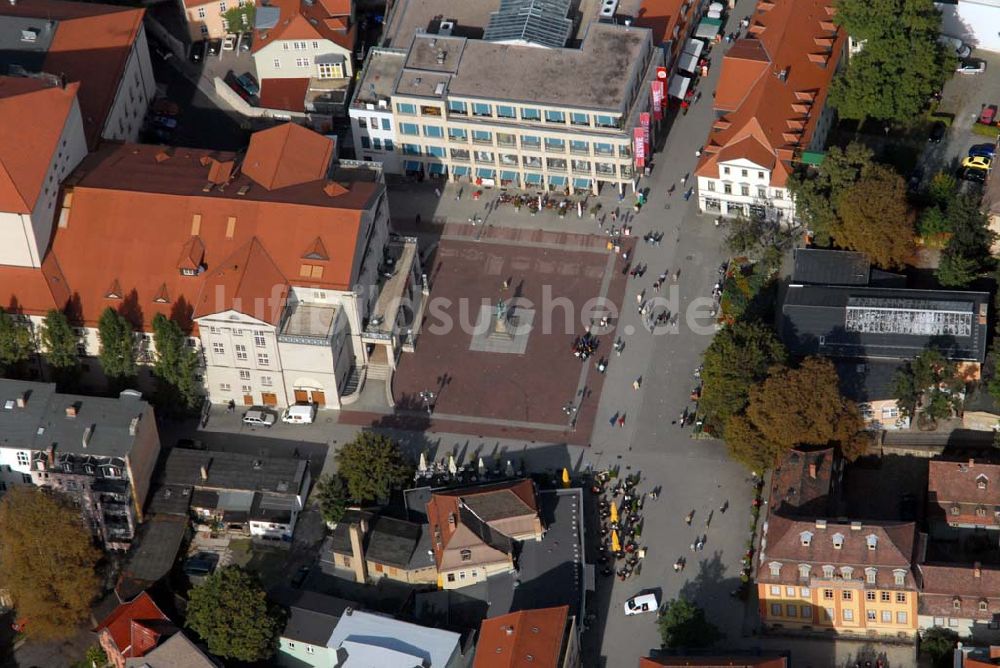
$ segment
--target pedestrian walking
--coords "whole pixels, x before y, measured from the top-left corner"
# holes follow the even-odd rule
[[[685,521],[688,526],[690,526],[692,522],[695,512],[695,510],[691,510],[685,518]]]
[[[720,507],[720,513],[724,514],[730,505],[727,499]]]
[[[641,383],[641,377],[633,381],[633,382],[632,386],[634,391],[638,391],[640,389]]]
[[[624,413],[618,417],[618,424],[619,428],[623,428],[625,423],[626,417]]]
[[[439,188],[435,188],[434,190],[436,197],[440,198],[442,193],[441,194],[441,190]]]

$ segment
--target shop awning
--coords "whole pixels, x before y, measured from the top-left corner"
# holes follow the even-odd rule
[[[418,161],[404,161],[404,167],[405,171],[422,171],[422,164]]]
[[[825,152],[819,151],[803,151],[800,157],[800,162],[807,165],[818,166],[822,164],[825,158]]]
[[[439,163],[429,163],[428,168],[429,172],[433,174],[447,174],[447,169],[445,164]]]
[[[494,169],[480,167],[476,169],[476,176],[479,178],[485,178],[490,179],[494,178],[495,173]]]
[[[573,178],[573,188],[591,188],[591,179],[587,178]]]
[[[719,2],[712,2],[709,6],[709,10],[716,11],[723,11],[725,7],[724,7],[723,3]]]
[[[501,170],[500,175],[501,180],[516,181],[518,180],[518,173],[515,171]]]
[[[549,175],[549,183],[554,186],[565,186],[567,182],[567,177],[561,176]]]
[[[699,24],[695,32],[694,37],[701,38],[712,40],[720,32],[722,23],[720,19],[704,18]]]
[[[469,174],[469,167],[467,166],[457,165],[452,167],[452,171],[453,175],[458,176],[465,176]]]
[[[678,68],[687,72],[696,73],[698,60],[698,56],[684,51],[678,58]]]
[[[690,77],[675,74],[670,79],[668,91],[670,96],[681,99],[683,99],[687,91],[691,81]]]
[[[542,184],[542,175],[534,173],[526,173],[524,179],[526,184]]]
[[[692,54],[697,57],[700,56],[704,48],[705,44],[702,40],[696,39],[690,39],[685,43],[684,52]]]

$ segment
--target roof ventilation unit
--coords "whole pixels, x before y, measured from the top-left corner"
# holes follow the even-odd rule
[[[598,14],[600,22],[612,22],[616,11],[618,7],[618,0],[603,0]]]
[[[440,22],[439,28],[437,34],[441,36],[452,36],[456,25],[454,21],[446,20]]]

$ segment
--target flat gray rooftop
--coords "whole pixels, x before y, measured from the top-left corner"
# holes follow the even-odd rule
[[[308,462],[295,458],[263,457],[230,452],[214,451],[203,451],[174,448],[169,454],[164,469],[164,482],[169,485],[188,485],[204,489],[258,491],[296,495],[300,490]],[[208,479],[202,479],[201,470],[204,465]]]
[[[652,43],[649,29],[598,23],[591,23],[580,48],[550,49],[531,46],[507,45],[471,40],[467,42],[456,75],[452,77],[448,90],[450,96],[466,97],[624,112],[627,107],[626,93],[639,67],[644,46]]]
[[[128,432],[133,418],[153,420],[153,412],[148,403],[135,397],[109,398],[55,393],[55,384],[0,379],[0,446],[33,450],[45,450],[54,444],[58,454],[71,453],[113,457],[126,457],[131,450],[135,437]],[[73,406],[77,412],[75,417],[67,416],[67,408]],[[24,397],[24,407],[17,407],[17,397]],[[88,438],[85,447],[84,440],[85,433]]]
[[[355,94],[355,103],[377,105],[380,100],[389,100],[393,92],[396,80],[403,67],[406,57],[406,51],[374,48],[369,51],[368,60]]]
[[[382,45],[406,49],[415,35],[420,32],[437,33],[442,19],[455,22],[454,35],[474,39],[481,38],[493,12],[499,9],[501,0],[463,0],[459,2],[452,0],[400,0],[389,15],[387,25],[383,34]]]
[[[333,325],[339,307],[331,305],[317,305],[295,302],[290,305],[290,311],[283,324],[281,333],[290,336],[301,336],[326,339],[332,335]]]
[[[0,65],[0,73],[6,73],[11,65],[19,66],[30,72],[41,71],[47,53],[58,25],[57,21],[49,21],[42,18],[7,16],[1,16],[0,21],[0,50],[3,54],[2,65]],[[24,39],[32,34],[34,39]]]

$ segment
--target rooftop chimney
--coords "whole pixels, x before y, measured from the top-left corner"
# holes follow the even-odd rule
[[[504,630],[505,630],[506,634],[509,636],[513,635],[514,631],[514,630],[513,626],[506,626]]]
[[[981,578],[981,562],[977,561],[973,565],[973,574],[976,579]]]
[[[968,461],[968,467],[971,471],[972,468],[974,468],[975,460],[974,458],[970,458]]]
[[[815,523],[815,527],[818,529],[826,529],[827,525],[827,521],[824,519],[816,519]]]
[[[200,467],[200,475],[202,481],[208,481],[208,464],[206,463]]]
[[[25,408],[27,403],[28,398],[28,394],[29,393],[25,392],[17,397],[16,404],[17,408]]]
[[[860,531],[862,528],[862,522],[858,521],[852,521],[851,524],[851,530],[854,531]]]
[[[73,418],[77,417],[78,411],[76,404],[68,405],[65,410],[65,414],[67,418]]]
[[[55,460],[55,445],[50,445],[47,450],[47,462],[50,467],[54,466]]]
[[[810,463],[808,467],[808,474],[811,479],[816,479],[817,475],[817,467],[815,463]]]
[[[352,556],[352,564],[355,575],[356,581],[362,584],[366,582],[367,577],[362,538],[363,538],[361,528],[357,523],[351,523],[348,528],[351,546]]]

